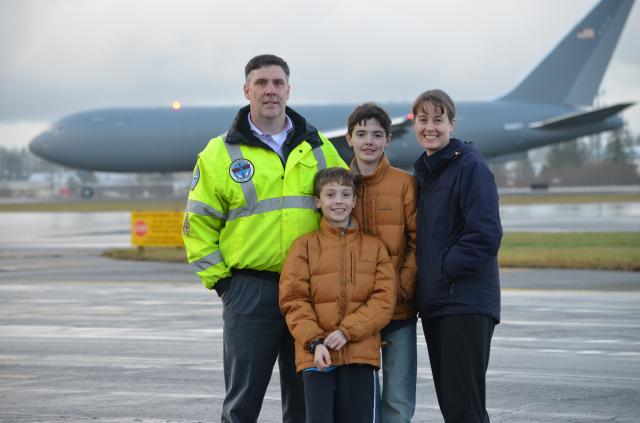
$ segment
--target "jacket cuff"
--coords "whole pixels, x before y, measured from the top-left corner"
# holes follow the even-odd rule
[[[350,332],[342,325],[341,325],[336,329],[339,329],[344,335],[348,342],[351,342],[352,340],[352,336]]]
[[[231,278],[230,277],[226,277],[217,281],[213,288],[216,292],[219,297],[221,297],[228,288],[230,284],[231,280]]]
[[[316,339],[308,343],[307,348],[312,354],[315,354],[316,347],[324,342],[324,338],[318,338],[320,339]]]

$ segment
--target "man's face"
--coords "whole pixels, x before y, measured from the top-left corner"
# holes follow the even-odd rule
[[[442,149],[449,143],[450,135],[454,127],[454,123],[450,121],[446,111],[442,111],[432,103],[427,102],[414,118],[414,127],[417,140],[421,146],[425,149],[428,156]]]
[[[331,182],[322,187],[319,198],[315,198],[316,208],[321,209],[324,217],[332,226],[341,227],[346,227],[349,223],[350,214],[355,204],[355,196],[352,187],[339,184],[335,182]]]
[[[377,165],[381,158],[387,145],[390,143],[390,137],[385,130],[376,119],[369,119],[364,122],[361,122],[354,126],[350,134],[347,135],[347,142],[353,149],[358,162],[362,164]]]
[[[284,71],[280,66],[274,65],[270,65],[251,71],[244,85],[244,90],[245,98],[249,99],[252,119],[259,121],[267,121],[276,119],[284,116],[286,104],[289,97],[290,88],[287,77]]]

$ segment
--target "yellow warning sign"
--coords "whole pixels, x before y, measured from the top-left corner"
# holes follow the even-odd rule
[[[131,241],[134,246],[146,246],[178,247],[183,245],[182,236],[182,229],[184,216],[184,212],[156,211],[146,211],[142,212],[131,212]]]

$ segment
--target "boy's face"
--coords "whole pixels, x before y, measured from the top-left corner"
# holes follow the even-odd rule
[[[350,134],[347,134],[347,143],[353,148],[356,159],[359,164],[377,165],[390,141],[390,136],[386,133],[384,129],[376,119],[369,119],[364,122],[361,122],[354,126]]]
[[[431,155],[445,147],[449,143],[450,135],[454,128],[454,124],[449,118],[445,111],[440,111],[433,103],[427,102],[414,118],[414,127],[417,139],[419,143],[426,151],[427,155]]]
[[[317,208],[321,209],[324,217],[331,225],[346,227],[349,223],[349,218],[352,210],[355,205],[355,196],[352,188],[335,182],[331,182],[322,187],[319,198],[315,198],[315,204]]]

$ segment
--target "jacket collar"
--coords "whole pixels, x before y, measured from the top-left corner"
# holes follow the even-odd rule
[[[414,168],[417,175],[424,177],[429,174],[439,170],[451,162],[458,159],[462,154],[465,143],[457,138],[452,138],[448,144],[439,151],[429,156],[424,151],[414,164]]]
[[[386,171],[391,166],[386,154],[383,154],[374,172],[370,175],[361,175],[358,168],[356,158],[353,159],[350,165],[351,170],[356,176],[356,182],[363,182],[368,185],[375,184],[381,181]]]
[[[288,135],[283,145],[283,153],[287,158],[289,153],[302,142],[307,141],[313,149],[320,146],[324,143],[318,134],[317,129],[307,122],[306,119],[291,108],[287,106],[285,110],[286,115],[290,118],[293,124],[293,129]],[[244,144],[266,148],[270,148],[252,133],[248,121],[248,115],[250,110],[250,106],[246,105],[239,110],[226,136],[225,142],[231,144]]]
[[[320,232],[325,235],[330,237],[336,239],[340,238],[340,234],[343,229],[346,238],[351,238],[359,232],[359,228],[356,220],[352,216],[350,220],[351,225],[347,228],[341,228],[332,226],[323,216],[320,223]]]

